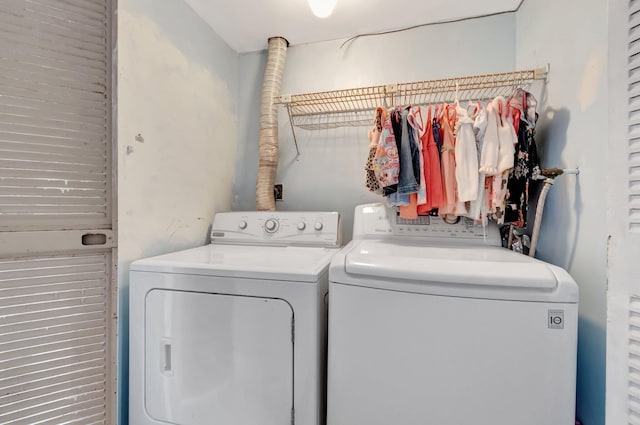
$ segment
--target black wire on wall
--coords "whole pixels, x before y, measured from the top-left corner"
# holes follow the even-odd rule
[[[364,37],[372,36],[389,34],[406,31],[418,28],[437,25],[461,22],[478,19],[518,12],[525,0],[521,0],[515,9],[507,11],[490,13],[471,17],[461,18],[446,20],[415,25],[399,29],[376,32],[367,33],[355,35],[347,39],[341,44],[340,48],[342,48],[349,43],[359,38]]]

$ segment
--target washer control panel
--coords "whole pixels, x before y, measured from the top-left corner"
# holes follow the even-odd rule
[[[295,245],[306,246],[339,247],[341,243],[341,221],[340,214],[336,212],[294,212],[288,211],[282,212],[251,211],[247,212],[229,212],[216,214],[210,235],[212,243],[247,244],[261,244],[291,246]]]
[[[460,217],[450,222],[436,216],[420,216],[416,219],[404,219],[400,217],[396,208],[386,206],[382,204],[359,205],[355,210],[353,239],[372,238],[391,238],[398,237],[421,238],[426,242],[430,240],[439,241],[453,241],[458,240],[465,243],[472,243],[478,241],[485,245],[501,246],[500,235],[495,223],[490,223],[485,227],[465,217]]]

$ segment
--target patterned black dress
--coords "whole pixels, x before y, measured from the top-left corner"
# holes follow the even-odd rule
[[[504,223],[523,228],[527,226],[527,206],[529,199],[529,188],[531,181],[540,175],[540,164],[534,136],[538,115],[535,111],[535,99],[530,93],[522,91],[522,109],[518,132],[518,141],[515,147],[514,166],[510,171],[508,180]]]

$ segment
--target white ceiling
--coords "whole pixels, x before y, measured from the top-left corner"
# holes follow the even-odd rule
[[[383,0],[339,0],[333,13],[330,17],[323,19],[316,18],[309,9],[307,0],[185,0],[197,13],[204,18],[215,31],[234,49],[239,52],[262,50],[267,47],[267,38],[274,36],[281,36],[287,39],[291,45],[350,37],[358,34],[399,29],[411,26],[448,20],[472,17],[495,13],[515,10],[522,0],[408,0],[401,1]]]

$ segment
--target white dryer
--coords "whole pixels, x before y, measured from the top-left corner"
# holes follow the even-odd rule
[[[325,402],[326,295],[330,260],[340,247],[340,216],[336,213],[308,212],[235,212],[216,214],[212,228],[210,245],[137,261],[130,266],[130,396],[129,417],[131,425],[173,424],[182,425],[224,424],[235,425],[279,425],[288,424],[319,425],[324,422]]]
[[[403,425],[426,424],[449,425],[574,425],[575,415],[576,353],[578,309],[578,287],[570,276],[560,268],[502,248],[496,227],[482,229],[465,220],[452,226],[435,217],[421,217],[417,220],[404,220],[380,204],[356,207],[354,222],[354,240],[333,258],[330,270],[328,372],[328,425]]]

